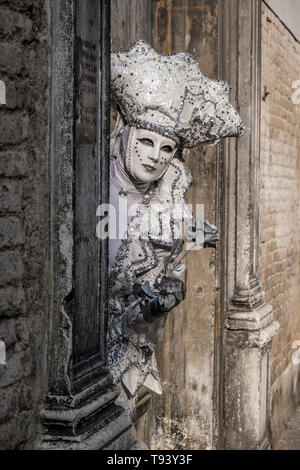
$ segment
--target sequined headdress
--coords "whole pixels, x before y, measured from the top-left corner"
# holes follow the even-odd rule
[[[229,102],[230,87],[226,82],[209,79],[201,73],[199,65],[189,53],[178,53],[171,55],[160,55],[145,41],[140,40],[127,51],[123,52],[113,53],[111,57],[111,88],[114,97],[126,122],[130,125],[149,129],[171,138],[183,146],[190,148],[202,142],[214,143],[225,137],[238,137],[243,135],[245,131],[245,126],[237,112]]]

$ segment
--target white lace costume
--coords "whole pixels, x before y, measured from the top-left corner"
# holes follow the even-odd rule
[[[230,88],[227,83],[208,79],[202,75],[198,64],[192,56],[182,53],[166,56],[157,54],[148,43],[139,40],[129,51],[112,54],[111,63],[111,86],[113,95],[119,107],[124,122],[131,126],[147,129],[168,137],[179,144],[179,152],[160,179],[151,183],[147,189],[139,192],[140,202],[136,213],[128,225],[128,237],[117,245],[117,252],[110,271],[109,284],[109,311],[107,340],[108,352],[108,360],[115,382],[121,381],[133,398],[144,384],[157,393],[161,393],[161,389],[154,351],[155,342],[162,340],[166,316],[153,323],[145,323],[144,327],[137,332],[134,325],[141,311],[142,303],[136,288],[148,280],[152,289],[154,282],[164,269],[163,258],[167,255],[176,239],[176,222],[192,215],[186,201],[186,192],[192,182],[190,171],[182,159],[180,150],[184,147],[192,147],[202,142],[215,143],[224,137],[243,135],[245,128],[238,114],[229,103]],[[113,191],[117,190],[118,183],[114,181]]]

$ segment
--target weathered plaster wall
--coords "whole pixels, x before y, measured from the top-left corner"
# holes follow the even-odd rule
[[[187,259],[187,271],[185,279],[187,286],[187,297],[185,303],[170,314],[165,331],[164,341],[157,346],[158,361],[163,383],[164,393],[162,397],[154,397],[152,448],[161,449],[208,449],[213,446],[214,420],[213,398],[214,392],[215,305],[218,300],[215,267],[215,252],[211,249],[192,252]],[[190,52],[200,64],[203,73],[212,78],[217,78],[217,27],[218,23],[217,8],[217,1],[193,0],[153,1],[154,21],[153,28],[154,32],[153,45],[159,52],[168,53],[184,51]],[[188,196],[189,203],[204,205],[204,216],[213,223],[215,222],[216,180],[216,149],[212,147],[200,146],[192,150],[187,159],[194,181]]]
[[[300,297],[300,162],[300,103],[296,104],[294,95],[297,90],[292,88],[292,83],[300,78],[300,45],[267,5],[263,3],[262,28],[262,96],[266,97],[262,102],[260,205],[260,279],[266,294],[266,300],[274,306],[274,318],[280,322],[280,332],[274,340],[272,376],[273,398],[272,423],[273,439],[277,440],[288,418],[300,397],[300,368],[292,359],[297,347],[295,341],[300,341],[300,317],[299,313]],[[269,95],[265,96],[266,91]]]
[[[6,83],[6,105],[0,105],[0,338],[6,344],[6,365],[0,365],[0,449],[16,449],[31,448],[36,432],[38,405],[42,390],[45,339],[47,307],[47,275],[48,223],[48,120],[48,82],[49,24],[47,10],[49,5],[47,0],[0,0],[0,79]]]
[[[111,47],[113,51],[122,50],[128,48],[138,40],[143,39],[151,43],[152,35],[152,21],[151,16],[152,12],[151,5],[151,0],[111,0]]]
[[[218,299],[215,269],[215,252],[211,249],[194,252],[187,259],[187,299],[181,307],[170,313],[165,331],[164,341],[157,346],[157,355],[164,391],[162,396],[152,396],[153,407],[137,424],[139,437],[145,440],[152,449],[209,448],[213,447],[214,423],[213,395],[214,391],[215,305]],[[151,43],[157,51],[165,54],[183,51],[187,51],[194,55],[199,62],[203,73],[213,78],[217,78],[217,1],[189,0],[154,0],[150,2],[112,0],[112,46],[114,50],[127,47],[138,39],[145,39]],[[216,148],[198,147],[187,156],[187,162],[192,172],[194,183],[188,198],[190,203],[204,204],[204,214],[213,224],[215,220],[216,180]]]

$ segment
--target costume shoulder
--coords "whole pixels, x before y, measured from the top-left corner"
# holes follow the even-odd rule
[[[157,195],[160,201],[164,203],[168,203],[175,204],[181,203],[186,200],[186,193],[192,183],[192,176],[189,168],[184,161],[174,157],[168,168],[159,182]]]

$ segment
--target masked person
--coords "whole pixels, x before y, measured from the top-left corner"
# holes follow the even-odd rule
[[[162,393],[154,352],[154,344],[163,339],[163,330],[169,312],[185,298],[185,285],[181,280],[168,274],[168,267],[182,249],[181,240],[178,236],[178,224],[188,218],[196,228],[202,231],[202,243],[217,239],[217,229],[208,223],[203,224],[194,219],[186,200],[186,193],[192,182],[191,174],[182,157],[183,147],[190,148],[204,142],[215,144],[222,138],[244,135],[245,127],[238,114],[229,102],[230,86],[225,82],[212,80],[203,76],[195,59],[187,53],[179,53],[168,56],[160,55],[147,42],[139,41],[127,51],[111,54],[111,90],[119,111],[117,122],[111,139],[110,202],[115,211],[112,221],[116,222],[117,234],[110,237],[109,272],[109,307],[107,340],[108,360],[115,382],[123,384],[119,402],[131,410],[138,392],[143,385],[158,394]]]

